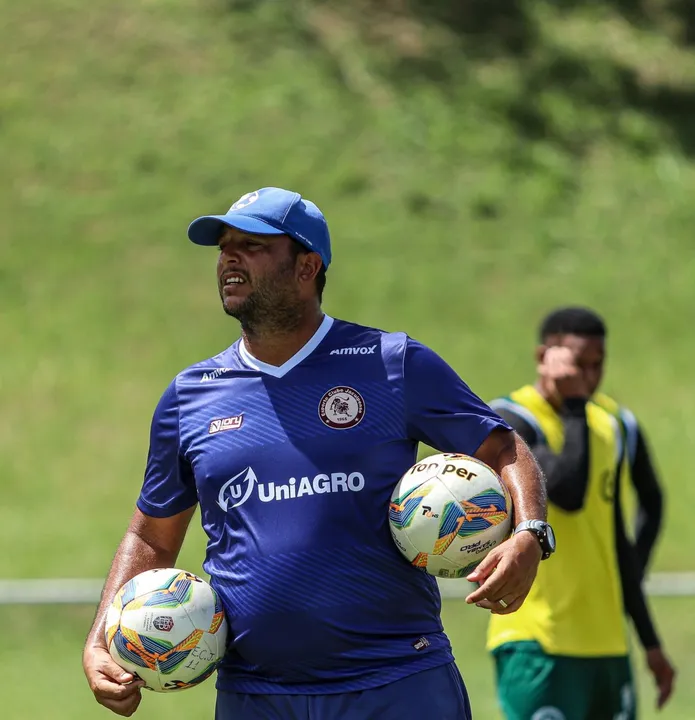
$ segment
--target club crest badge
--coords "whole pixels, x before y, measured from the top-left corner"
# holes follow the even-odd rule
[[[319,417],[325,425],[333,429],[346,429],[354,427],[361,422],[365,414],[365,403],[361,395],[355,389],[345,386],[339,386],[333,388],[324,394],[319,404]]]

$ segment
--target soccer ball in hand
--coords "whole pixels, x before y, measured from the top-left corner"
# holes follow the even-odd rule
[[[135,674],[146,683],[147,688],[159,692],[182,690],[199,684],[212,675],[224,654],[228,627],[218,595],[208,583],[194,574],[177,569],[169,568],[149,570],[134,577],[118,591],[108,611],[106,622],[106,642],[111,656],[120,667]]]
[[[399,550],[412,565],[440,578],[458,578],[468,576],[492,549],[508,538],[511,532],[512,512],[511,497],[500,477],[487,465],[470,456],[459,454],[438,454],[424,459],[406,472],[394,488],[389,509],[389,521],[392,537]]]

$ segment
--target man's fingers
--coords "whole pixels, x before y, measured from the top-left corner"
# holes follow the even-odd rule
[[[136,711],[141,701],[141,695],[139,694],[127,698],[118,700],[110,699],[109,700],[97,698],[99,703],[113,712],[124,717],[129,717]]]
[[[673,689],[674,675],[671,671],[663,674],[658,680],[659,696],[657,706],[660,709],[666,704],[670,697]]]
[[[502,544],[490,552],[466,578],[470,582],[483,583],[490,577],[495,570],[503,556],[500,552],[500,548],[504,546]]]
[[[512,585],[506,582],[500,582],[495,586],[490,587],[484,596],[482,600],[492,603],[493,606],[498,604],[501,599],[508,602],[511,597],[512,601],[519,594]]]
[[[488,594],[488,596],[477,602],[476,605],[481,608],[490,610],[496,613],[504,614],[511,607],[517,603],[517,599],[521,596],[520,592],[506,586],[496,592]],[[519,603],[515,606],[518,608],[521,603]]]
[[[104,676],[117,683],[124,684],[133,681],[135,678],[134,674],[118,666],[107,653],[105,658],[100,657],[97,665],[96,666],[99,672]]]
[[[96,680],[93,688],[93,692],[100,697],[111,700],[122,700],[139,693],[144,684],[142,680],[132,681],[126,684],[115,682],[104,676]]]
[[[494,611],[503,609],[498,600],[484,599],[476,603],[476,606],[482,609]]]
[[[129,697],[144,687],[145,683],[133,673],[125,670],[111,660],[110,656],[102,660],[98,665],[98,671],[99,675],[97,679],[95,692],[100,692],[106,697],[117,699]]]
[[[576,363],[574,354],[569,348],[563,347],[551,347],[545,353],[542,362],[537,366],[537,370],[540,375],[553,379],[559,379],[576,376],[579,372]]]
[[[465,599],[468,604],[477,603],[486,600],[503,598],[505,592],[505,578],[500,574],[494,573]]]
[[[525,595],[521,595],[516,597],[506,596],[503,599],[506,605],[507,606],[502,606],[500,602],[494,603],[492,608],[490,608],[493,614],[503,615],[510,614],[517,611],[522,605],[525,599]]]
[[[510,600],[515,603],[518,598],[524,599],[528,593],[529,588],[516,579],[511,579],[505,578],[504,574],[500,572],[492,575],[490,579],[473,592],[467,596],[466,602],[470,604],[475,603],[484,608],[497,610],[499,607],[499,601],[504,600],[509,606]],[[488,604],[480,604],[484,602]]]
[[[483,583],[494,570],[495,565],[494,563],[482,564],[486,561],[484,561],[474,569],[466,578],[470,582]]]
[[[659,694],[657,704],[658,709],[662,709],[667,702],[670,697],[672,689],[670,683],[666,686],[659,687]]]

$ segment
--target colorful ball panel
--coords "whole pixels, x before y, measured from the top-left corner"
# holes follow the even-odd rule
[[[186,689],[199,684],[212,675],[225,651],[227,632],[227,624],[219,598],[209,584],[193,574],[177,569],[159,569],[142,573],[125,584],[116,595],[107,615],[106,628],[106,639],[110,654],[121,667],[138,675],[149,689],[162,692]]]
[[[389,523],[392,536],[400,552],[413,566],[438,577],[454,578],[467,576],[491,550],[509,537],[511,530],[512,508],[510,495],[500,478],[490,467],[474,458],[458,454],[440,454],[425,459],[408,470],[394,489],[389,508]]]

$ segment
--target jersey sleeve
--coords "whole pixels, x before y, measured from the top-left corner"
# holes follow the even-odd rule
[[[494,411],[478,397],[448,364],[432,350],[418,342],[407,338],[404,360],[404,370],[406,425],[409,436],[442,452],[454,452],[473,455],[492,431],[498,428],[511,430],[510,426]]]
[[[182,454],[179,433],[179,409],[175,381],[173,381],[163,394],[155,410],[151,425],[149,450],[144,479],[137,505],[142,512],[152,517],[171,517],[197,504],[197,495],[192,467]]]

